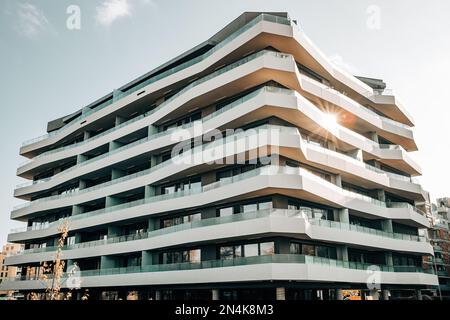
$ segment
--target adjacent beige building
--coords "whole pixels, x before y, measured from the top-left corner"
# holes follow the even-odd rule
[[[4,260],[11,255],[15,255],[19,253],[23,250],[24,246],[20,244],[9,243],[4,245],[0,254],[0,283],[9,278],[15,278],[20,270],[20,268],[13,266],[9,266],[4,264]],[[13,293],[13,291],[0,291],[0,297],[11,296]]]

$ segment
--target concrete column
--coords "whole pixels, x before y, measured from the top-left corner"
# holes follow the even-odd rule
[[[344,245],[339,245],[341,246],[337,246],[337,259],[342,261],[347,262],[348,260],[348,247]]]
[[[157,127],[153,125],[149,125],[148,130],[148,137],[150,137],[158,132],[158,131]]]
[[[378,134],[375,132],[369,132],[370,139],[377,143],[379,143]]]
[[[349,223],[349,210],[346,208],[344,208],[339,210],[339,221],[343,223]]]
[[[75,238],[75,243],[81,243],[82,237],[81,238],[81,233],[78,232],[74,234]]]
[[[285,289],[284,287],[279,287],[277,288],[276,289],[276,300],[286,300],[286,296]]]
[[[158,162],[159,157],[155,155],[151,155],[150,162],[150,168],[155,166],[159,163]]]
[[[146,185],[145,188],[145,198],[149,198],[155,196],[156,194],[156,189],[155,187],[150,185]]]
[[[333,176],[332,176],[334,184],[339,187],[342,187],[342,178],[340,174],[338,174]]]
[[[84,211],[82,207],[83,206],[78,205],[74,205],[72,208],[72,215],[75,215],[82,214]]]
[[[381,221],[382,229],[382,230],[386,232],[393,233],[393,224],[391,219],[385,219]]]
[[[109,151],[111,151],[119,148],[123,146],[124,144],[117,141],[113,141],[109,143]]]
[[[378,200],[385,202],[386,200],[386,198],[385,191],[381,189],[380,189],[378,190],[377,191],[377,196]]]
[[[217,289],[212,289],[211,292],[212,296],[212,300],[215,301],[219,300],[219,290]]]
[[[78,164],[87,160],[87,156],[80,154],[78,155],[77,156],[77,164]]]
[[[85,189],[87,185],[87,181],[85,180],[80,179],[79,182],[79,190],[81,190]]]
[[[393,259],[392,252],[385,252],[385,255],[386,265],[392,267],[393,265]]]
[[[338,300],[343,300],[344,296],[343,298],[343,290],[341,289],[335,289],[335,299]]]
[[[115,126],[118,126],[126,121],[126,119],[118,115],[116,115],[115,122]]]
[[[118,198],[113,196],[107,196],[106,199],[105,203],[105,207],[111,207],[122,203],[121,199]]]
[[[142,251],[142,266],[146,266],[154,264],[153,263],[153,256],[152,252],[147,250],[148,251]]]
[[[70,270],[74,264],[74,260],[70,259],[67,259],[66,262],[65,267],[66,272],[70,271]]]

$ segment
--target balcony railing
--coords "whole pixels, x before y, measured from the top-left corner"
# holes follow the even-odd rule
[[[400,272],[419,273],[434,274],[433,269],[426,269],[415,266],[396,266],[378,265],[338,260],[307,255],[287,254],[275,254],[249,257],[244,257],[231,259],[211,260],[207,261],[166,264],[160,264],[141,266],[135,266],[120,268],[112,268],[80,271],[81,277],[102,276],[122,274],[144,273],[151,272],[161,272],[180,271],[219,268],[265,264],[278,264],[276,263],[302,264],[324,266],[331,268],[340,268],[356,270],[373,270],[374,267],[378,267],[381,272]],[[39,276],[19,276],[15,278],[9,278],[8,281],[15,281],[38,280]],[[51,279],[52,275],[48,274],[46,279]],[[63,275],[64,278],[70,275]]]
[[[288,89],[281,88],[270,86],[265,86],[265,87],[258,89],[231,103],[226,105],[220,109],[204,117],[200,121],[205,122],[235,107],[240,105],[264,92],[277,93],[281,93],[289,95],[294,95],[295,91]],[[23,165],[27,164],[46,156],[84,145],[121,128],[127,126],[153,114],[153,110],[131,119],[101,133],[93,137],[81,142],[56,149],[45,152],[32,159],[26,161]],[[177,130],[184,130],[193,126],[195,122],[192,122],[187,124],[173,128],[169,130],[154,134],[147,138],[141,139],[143,140],[148,139],[148,141],[167,135],[171,134]],[[51,180],[51,178],[42,179],[34,181],[30,181],[17,185],[16,188],[17,189],[41,183]],[[127,145],[117,149],[125,150],[124,149]]]
[[[242,131],[225,137],[225,138],[216,140],[213,142],[196,147],[191,150],[190,154],[183,154],[177,158],[172,158],[161,163],[151,168],[137,172],[136,173],[112,180],[87,188],[75,191],[34,200],[14,207],[14,210],[18,210],[35,204],[58,199],[62,199],[84,194],[116,184],[149,174],[175,163],[178,161],[182,162],[184,157],[190,157],[195,160],[195,155],[209,149],[213,149],[219,146],[244,138],[248,138],[249,136],[256,135],[265,130],[269,131],[271,130],[275,130],[279,132],[290,132],[294,133],[298,132],[296,128],[292,127],[277,126],[271,125],[263,125],[247,131]],[[152,139],[143,139],[143,141],[137,144],[144,143],[154,139],[173,134],[173,130],[165,131],[152,136]],[[275,90],[269,89],[272,92],[276,92]],[[185,128],[192,126],[188,124]]]
[[[171,102],[176,98],[184,93],[188,90],[204,82],[231,70],[257,58],[263,56],[274,56],[281,59],[293,59],[291,55],[267,50],[262,50],[244,58],[212,73],[192,83],[154,109],[148,112],[146,116],[148,116],[164,109],[167,104]],[[111,155],[137,145],[167,134],[167,132],[161,132],[151,136],[134,142],[104,154],[82,162],[63,171],[58,174],[64,174],[72,171],[80,167]],[[55,176],[39,180],[27,182],[19,185],[15,188],[20,188],[50,181],[52,179],[56,176]],[[79,143],[84,145],[88,140]],[[116,130],[116,127],[115,127],[109,130]],[[136,121],[134,118],[129,121]],[[93,139],[98,137],[96,135]]]
[[[204,60],[246,31],[261,21],[266,21],[286,25],[292,25],[290,19],[268,14],[261,14],[233,33],[226,38],[210,50],[202,55],[190,60],[150,78],[147,80],[134,86],[118,95],[117,98],[123,98],[140,89],[146,86],[176,73],[200,62]],[[69,126],[104,108],[113,103],[112,98],[93,109],[90,109],[68,123],[64,127],[60,129],[33,139],[24,142],[22,146],[26,146],[41,141],[58,134],[64,130]]]
[[[407,203],[387,203],[358,193],[344,189],[318,176],[303,168],[276,166],[265,166],[229,178],[225,180],[215,182],[204,186],[198,189],[189,189],[167,194],[163,194],[118,205],[97,210],[64,218],[69,221],[73,221],[86,218],[105,214],[116,211],[165,200],[173,199],[205,192],[238,182],[253,177],[265,175],[275,175],[279,174],[296,175],[304,176],[326,186],[326,187],[343,195],[356,199],[362,200],[372,204],[384,207],[395,207],[410,208],[419,214],[424,215],[421,211]],[[43,225],[38,228],[45,229],[60,224],[63,219]],[[36,227],[28,227],[27,230],[36,230]],[[219,140],[215,142],[221,142]]]
[[[377,236],[409,241],[426,242],[425,237],[398,233],[387,232],[371,228],[359,226],[351,224],[321,219],[315,219],[309,216],[304,210],[278,209],[266,209],[251,212],[247,212],[235,214],[228,216],[211,218],[190,222],[150,231],[146,231],[128,235],[110,237],[105,239],[79,243],[64,246],[61,250],[68,250],[88,248],[111,244],[140,240],[192,229],[235,222],[252,220],[270,217],[283,217],[304,219],[309,224],[350,231],[374,235]],[[44,247],[42,248],[33,248],[20,251],[16,255],[30,254],[55,251],[57,247]]]
[[[364,105],[358,104],[358,107],[366,112],[370,113],[373,116],[377,117],[383,121],[385,121],[400,127],[411,130],[411,127],[407,125],[386,117],[381,115],[366,107]],[[346,95],[339,91],[320,82],[299,70],[299,72],[303,76],[307,78],[308,78],[308,80],[313,82],[317,85],[324,89],[334,93],[334,94],[338,95],[342,98],[346,98],[349,99]],[[390,91],[385,91],[387,96],[388,95],[392,95],[392,90]],[[350,100],[354,103],[357,103],[353,100]],[[391,94],[388,93],[390,92]]]
[[[346,161],[350,161],[360,166],[363,166],[368,169],[381,174],[387,175],[395,179],[398,179],[404,181],[413,183],[417,183],[417,181],[411,177],[401,175],[386,171],[358,160],[354,158],[349,155],[338,152],[316,144],[313,142],[306,140],[302,138],[304,142],[309,144],[311,148],[314,148],[326,153],[330,153],[337,157],[345,160]]]
[[[303,175],[319,183],[324,184],[329,188],[343,195],[368,202],[375,205],[385,207],[401,207],[410,208],[419,214],[423,214],[421,211],[407,203],[392,202],[388,203],[339,187],[326,180],[321,178],[307,170],[300,168],[272,166],[267,166],[256,169],[234,176],[229,179],[215,182],[204,186],[200,189],[192,189],[184,190],[168,194],[164,194],[130,202],[89,212],[68,217],[67,220],[72,221],[91,217],[146,204],[159,201],[163,201],[196,194],[204,192],[235,183],[242,180],[261,175],[291,174],[296,175]],[[60,223],[59,220],[45,225],[46,228]],[[214,142],[221,142],[219,140]],[[233,138],[232,136],[227,138]]]

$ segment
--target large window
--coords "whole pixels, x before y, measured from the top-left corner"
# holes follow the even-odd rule
[[[260,255],[271,255],[275,254],[275,247],[274,242],[266,242],[264,243],[260,243]]]
[[[228,207],[224,208],[221,208],[219,211],[219,213],[220,217],[229,216],[233,215],[234,211],[234,208],[232,207]]]
[[[222,246],[219,251],[220,255],[220,259],[230,259],[242,257],[250,257],[264,255],[271,255],[275,254],[275,247],[274,242],[266,242],[262,243],[255,243],[239,245],[227,246]]]
[[[234,254],[234,247],[232,246],[225,246],[220,248],[220,258],[224,260],[232,259],[235,257]]]
[[[192,222],[201,220],[201,213],[195,213],[189,215],[174,217],[168,218],[161,220],[161,228],[165,228],[170,227],[176,225]]]
[[[247,244],[245,245],[244,246],[244,253],[245,257],[257,256],[259,255],[258,244]]]
[[[336,248],[328,246],[309,244],[295,242],[291,242],[290,245],[290,253],[293,254],[301,254],[305,255],[323,257],[323,258],[336,259],[337,255]]]
[[[272,201],[268,201],[264,200],[265,201],[254,201],[254,202],[237,205],[232,206],[223,208],[220,208],[218,211],[219,216],[227,216],[238,213],[246,213],[255,212],[259,210],[267,210],[273,208],[273,204]]]
[[[193,178],[185,181],[174,183],[168,185],[162,186],[161,190],[162,194],[171,194],[180,191],[193,190],[197,191],[201,190],[201,180],[198,176],[197,178]]]
[[[304,244],[302,246],[302,254],[313,256],[315,256],[315,249],[314,245]]]
[[[189,262],[192,263],[197,263],[201,261],[201,249],[193,249],[191,250],[187,250],[175,251],[165,252],[160,254],[160,261],[162,264],[183,263]]]
[[[293,210],[299,210],[309,218],[311,219],[315,219],[334,220],[333,213],[332,209],[322,208],[308,203],[304,204],[296,201],[289,201],[288,205],[288,209]]]

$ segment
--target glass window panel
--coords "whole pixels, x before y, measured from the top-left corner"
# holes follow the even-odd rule
[[[244,245],[244,251],[245,257],[257,256],[259,255],[258,248],[258,244],[248,244]]]
[[[266,242],[264,243],[260,243],[260,255],[273,255],[275,252],[275,247],[274,242]]]
[[[233,214],[233,207],[229,207],[225,208],[221,208],[220,211],[220,217],[227,216],[229,216]]]
[[[303,244],[302,247],[302,254],[313,256],[315,255],[315,247],[313,245],[309,245]]]
[[[201,213],[197,213],[190,215],[190,219],[191,223],[193,221],[200,221],[201,219]]]
[[[193,263],[197,263],[201,262],[201,249],[194,249],[189,251],[189,262]]]
[[[72,237],[68,237],[67,240],[67,245],[74,245],[75,243],[75,236],[70,236]]]
[[[328,258],[329,256],[328,247],[318,246],[316,248],[316,255],[320,257]]]
[[[163,220],[163,226],[164,228],[171,227],[173,224],[173,220],[171,219],[167,219]]]
[[[175,192],[175,186],[166,186],[168,187],[164,187],[163,192],[165,194],[171,194]]]
[[[301,251],[301,244],[297,243],[290,243],[290,253],[293,254],[299,254],[303,253]]]
[[[263,210],[272,209],[273,207],[273,205],[271,201],[269,202],[263,202],[258,204],[258,206],[259,210]]]
[[[242,211],[240,212],[253,212],[257,211],[257,204],[249,204],[247,205],[243,205],[242,207]]]
[[[234,257],[240,257],[244,256],[242,254],[242,246],[240,245],[236,246],[234,246]]]
[[[181,259],[183,263],[185,262],[189,262],[189,257],[190,259],[189,252],[190,251],[184,250],[186,251],[182,251],[181,254]]]
[[[194,190],[195,191],[201,190],[201,182],[194,182],[190,184],[190,189]]]
[[[220,248],[220,258],[223,259],[233,259],[233,247],[231,246],[225,246]]]

